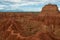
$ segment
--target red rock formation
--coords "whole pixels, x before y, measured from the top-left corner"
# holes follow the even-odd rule
[[[59,21],[60,20],[60,16],[59,16],[60,15],[58,10],[58,7],[56,5],[51,5],[51,4],[47,5],[45,7],[43,7],[42,11],[41,11],[41,14],[39,15],[41,19],[40,20],[42,20],[42,23],[44,23],[45,26],[46,26],[46,28],[48,28],[48,32],[51,37],[54,38],[54,40],[60,40],[60,36],[59,36],[60,34],[58,35],[58,32],[60,31],[59,25],[60,26],[60,21]],[[44,26],[43,26],[44,27]],[[57,35],[58,35],[58,36]]]
[[[43,15],[41,16],[46,15],[44,16],[48,15],[52,15],[51,16],[57,15],[59,11],[57,5],[47,4],[49,5],[45,5],[42,9],[42,10],[40,14],[40,16]]]
[[[23,12],[19,13],[21,12],[6,12],[2,13],[4,12],[0,12],[0,40],[60,40],[60,12],[58,11],[58,7],[55,5],[49,4],[45,6],[41,9],[43,10],[37,15],[32,13],[34,12],[27,13],[29,12],[25,12],[28,14],[24,14]]]

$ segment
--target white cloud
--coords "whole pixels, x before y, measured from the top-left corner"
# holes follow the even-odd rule
[[[60,12],[60,8],[58,8],[59,10]]]
[[[13,10],[18,9],[22,6],[32,5],[36,5],[40,3],[41,2],[27,2],[23,3],[19,4],[20,3],[12,4],[8,7],[10,8],[7,8],[7,10]]]
[[[19,4],[14,4],[16,5],[10,5],[8,9],[7,7],[7,10],[15,10],[19,8]]]
[[[21,8],[22,10],[21,6],[25,6],[34,5],[42,4],[43,5],[50,3],[54,3],[60,1],[60,0],[55,1],[57,0],[4,0],[2,1],[7,1],[7,4],[9,2],[13,2],[15,4],[9,4],[9,7],[8,5],[0,5],[0,9],[2,9],[6,8],[6,10],[15,10]],[[36,11],[39,9],[37,7],[36,10],[35,9],[34,7],[35,12]],[[29,10],[32,10],[32,6],[31,9]],[[39,10],[41,10],[40,7]],[[8,6],[8,8],[6,7]],[[26,10],[28,10],[27,8]],[[60,8],[59,9],[60,11]]]
[[[12,2],[16,2],[18,4],[16,5],[22,6],[27,5],[31,5],[42,4],[46,4],[56,2],[56,0],[4,0],[7,1]],[[60,0],[57,0],[58,1]],[[20,4],[19,5],[19,3],[20,3]],[[14,3],[14,5],[15,5],[15,4]]]
[[[4,1],[15,2],[21,2],[23,0],[4,0]]]
[[[20,4],[20,6],[29,5],[36,5],[41,3],[43,2],[28,2]]]
[[[0,5],[0,10],[5,9],[5,5]]]
[[[2,7],[0,7],[0,10],[5,9]]]

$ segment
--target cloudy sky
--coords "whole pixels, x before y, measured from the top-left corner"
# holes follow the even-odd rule
[[[0,0],[0,12],[37,12],[41,11],[44,5],[51,3],[52,4],[56,4],[59,8],[60,11],[60,0]]]

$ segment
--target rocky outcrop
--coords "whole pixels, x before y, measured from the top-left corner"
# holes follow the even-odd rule
[[[57,5],[47,4],[49,5],[45,5],[42,9],[42,11],[38,14],[33,14],[33,12],[28,13],[30,12],[25,12],[28,14],[26,14],[23,12],[0,12],[0,40],[60,40],[60,11],[59,13]]]
[[[41,14],[40,12],[40,16],[43,15],[41,16],[46,15],[44,16],[49,15],[54,16],[55,14],[55,16],[60,13],[59,12],[57,5],[53,4],[55,5],[51,4],[47,4],[49,5],[45,5],[42,9]]]
[[[57,39],[60,40],[59,37],[60,39],[60,36],[57,36],[59,31],[60,31],[59,25],[60,27],[60,20],[59,22],[60,18],[60,15],[59,17],[60,13],[58,10],[58,9],[57,5],[48,4],[47,6],[46,4],[45,8],[44,6],[40,14],[39,15],[40,19],[39,20],[43,23],[45,23],[43,24],[47,27],[45,28],[48,28],[49,35],[55,39],[53,40],[57,40]],[[44,26],[43,25],[43,27],[44,27]]]

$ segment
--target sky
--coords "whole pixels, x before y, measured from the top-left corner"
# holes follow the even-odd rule
[[[0,12],[40,12],[44,6],[50,3],[51,4],[56,4],[57,5],[59,10],[60,10],[60,0],[0,0]]]

